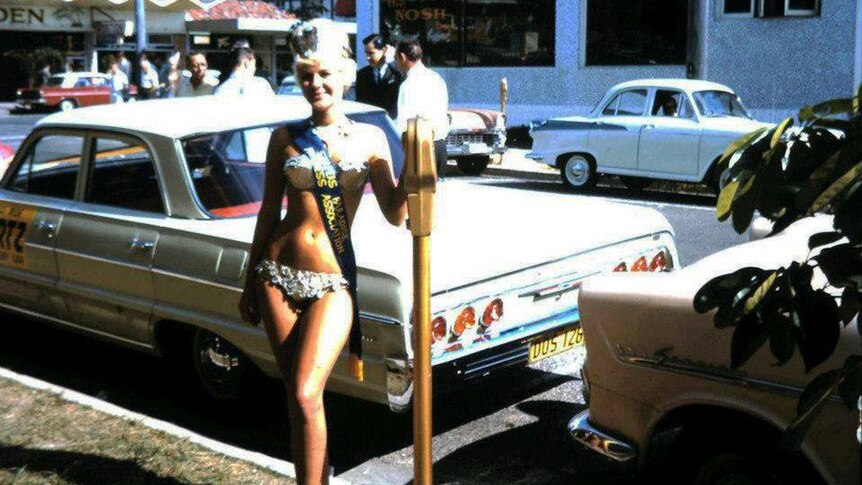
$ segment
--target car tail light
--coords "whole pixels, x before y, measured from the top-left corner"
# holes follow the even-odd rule
[[[460,336],[465,330],[474,326],[476,322],[476,317],[474,307],[468,306],[462,310],[456,319],[451,332],[456,336]]]
[[[502,318],[504,311],[503,301],[498,298],[488,304],[483,313],[482,319],[480,323],[483,327],[487,327]]]
[[[630,272],[644,272],[648,271],[648,267],[645,256],[641,256],[633,263]]]
[[[445,317],[439,316],[432,320],[432,337],[435,343],[441,340],[446,336],[447,330],[447,323]]]
[[[667,258],[665,252],[662,250],[655,255],[650,263],[649,268],[649,272],[662,271],[667,270]]]
[[[613,272],[626,272],[628,271],[627,266],[625,262],[620,262],[613,270]]]

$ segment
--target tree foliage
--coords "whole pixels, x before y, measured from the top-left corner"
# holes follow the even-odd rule
[[[695,296],[694,309],[702,313],[715,309],[714,324],[718,329],[733,328],[731,343],[731,364],[735,369],[745,364],[763,345],[767,345],[778,366],[788,363],[798,349],[807,373],[825,361],[834,353],[843,326],[850,324],[862,309],[862,90],[862,85],[854,97],[828,101],[801,109],[796,120],[788,118],[773,128],[761,128],[740,138],[729,146],[718,162],[724,184],[718,198],[716,213],[720,222],[729,219],[738,234],[747,230],[756,212],[774,222],[770,237],[799,220],[820,213],[833,214],[834,230],[812,235],[809,240],[809,254],[806,260],[775,269],[748,267],[714,278],[705,284]],[[862,355],[850,355],[842,367],[822,373],[810,382],[800,399],[795,420],[788,428],[786,438],[789,445],[798,446],[811,422],[835,392],[851,407],[858,399],[862,382]],[[829,283],[817,286],[815,275],[819,270]]]

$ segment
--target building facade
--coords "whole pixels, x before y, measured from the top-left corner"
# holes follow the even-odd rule
[[[357,39],[378,31],[394,39],[404,36],[417,36],[425,47],[427,63],[438,71],[448,83],[451,102],[453,106],[498,107],[500,78],[507,78],[509,126],[524,124],[538,118],[587,113],[612,84],[639,78],[697,78],[720,82],[733,88],[760,120],[775,121],[804,105],[834,97],[848,96],[862,80],[862,0],[638,0],[485,0],[376,0],[357,3]]]

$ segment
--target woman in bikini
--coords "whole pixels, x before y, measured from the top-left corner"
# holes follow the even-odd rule
[[[361,381],[359,324],[356,312],[355,264],[349,238],[350,227],[368,180],[385,218],[394,225],[401,225],[406,217],[406,195],[399,180],[396,187],[386,135],[376,126],[350,121],[341,110],[340,102],[345,86],[343,47],[337,35],[305,23],[291,33],[296,78],[313,111],[310,119],[301,127],[282,127],[273,132],[267,154],[264,194],[250,253],[250,269],[239,309],[246,322],[262,320],[288,392],[292,452],[299,484],[328,484],[327,431],[322,397],[326,382],[345,344],[350,341],[350,372]],[[287,215],[281,220],[282,198],[287,193]]]

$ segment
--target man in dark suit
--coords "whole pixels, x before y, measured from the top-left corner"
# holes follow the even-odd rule
[[[397,115],[397,102],[399,90],[403,77],[395,64],[386,62],[385,53],[386,43],[378,33],[366,37],[363,41],[366,58],[369,64],[358,71],[356,81],[356,100],[382,108],[394,119]]]

